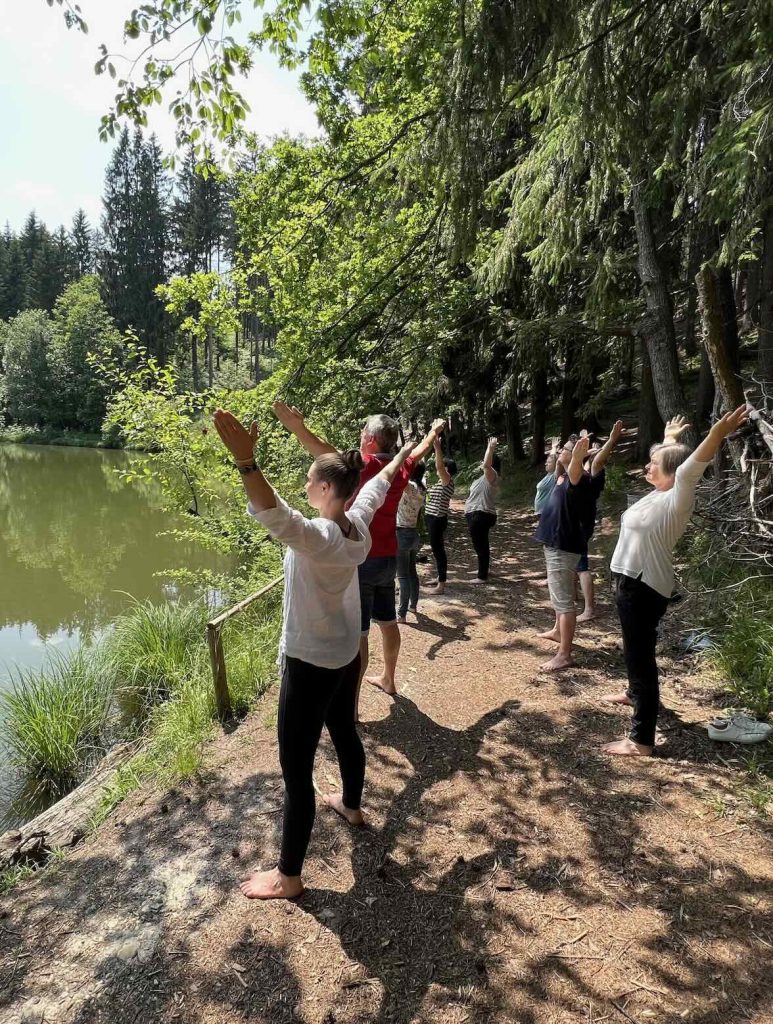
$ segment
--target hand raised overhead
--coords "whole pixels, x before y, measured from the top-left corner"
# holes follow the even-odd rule
[[[254,458],[254,448],[258,438],[258,424],[253,420],[248,431],[232,413],[222,409],[216,409],[214,416],[214,425],[221,440],[237,462],[248,462]]]
[[[304,426],[304,416],[298,408],[279,400],[272,402],[272,410],[282,425],[292,432],[296,428]]]
[[[678,415],[668,420],[665,426],[664,435],[664,440],[668,443],[672,443],[676,442],[683,432],[689,428],[690,424],[685,416]]]
[[[745,424],[748,420],[748,412],[746,403],[733,411],[724,415],[712,426],[711,430],[723,438],[726,437]]]

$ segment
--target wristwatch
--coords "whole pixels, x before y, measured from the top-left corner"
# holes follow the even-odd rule
[[[236,468],[240,474],[244,476],[249,474],[258,470],[259,468],[257,464],[254,459],[251,463],[246,465],[242,465],[236,464]]]

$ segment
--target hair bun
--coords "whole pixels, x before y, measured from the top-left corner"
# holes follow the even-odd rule
[[[354,470],[361,472],[364,468],[365,464],[361,452],[355,448],[342,451],[341,457],[347,469]]]

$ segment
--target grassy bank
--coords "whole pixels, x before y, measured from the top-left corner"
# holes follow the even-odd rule
[[[27,790],[37,787],[56,799],[76,786],[98,759],[116,742],[141,737],[143,752],[120,772],[105,801],[99,819],[142,779],[183,780],[198,773],[205,744],[215,728],[216,713],[205,626],[210,611],[203,602],[158,605],[140,603],[117,620],[112,631],[100,643],[69,656],[52,659],[40,672],[18,672],[10,692],[0,696],[4,725],[3,743],[7,762]],[[280,621],[281,592],[279,588],[226,624],[222,635],[232,702],[236,715],[245,714],[253,701],[265,691],[276,676],[275,662]]]
[[[44,445],[117,449],[123,447],[119,440],[116,436],[71,430],[56,430],[49,428],[45,428],[14,426],[0,428],[0,443]]]

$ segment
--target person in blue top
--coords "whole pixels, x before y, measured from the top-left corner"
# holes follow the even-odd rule
[[[557,481],[547,505],[541,514],[535,537],[544,547],[551,604],[555,613],[555,625],[540,637],[559,643],[558,653],[541,666],[543,670],[554,672],[563,670],[573,665],[572,648],[576,625],[576,610],[574,593],[575,579],[579,559],[587,550],[589,524],[595,522],[596,504],[604,484],[604,467],[622,432],[622,423],[617,421],[606,444],[598,451],[588,472],[583,468],[589,450],[589,439],[586,435],[575,442],[567,441],[558,457]]]

